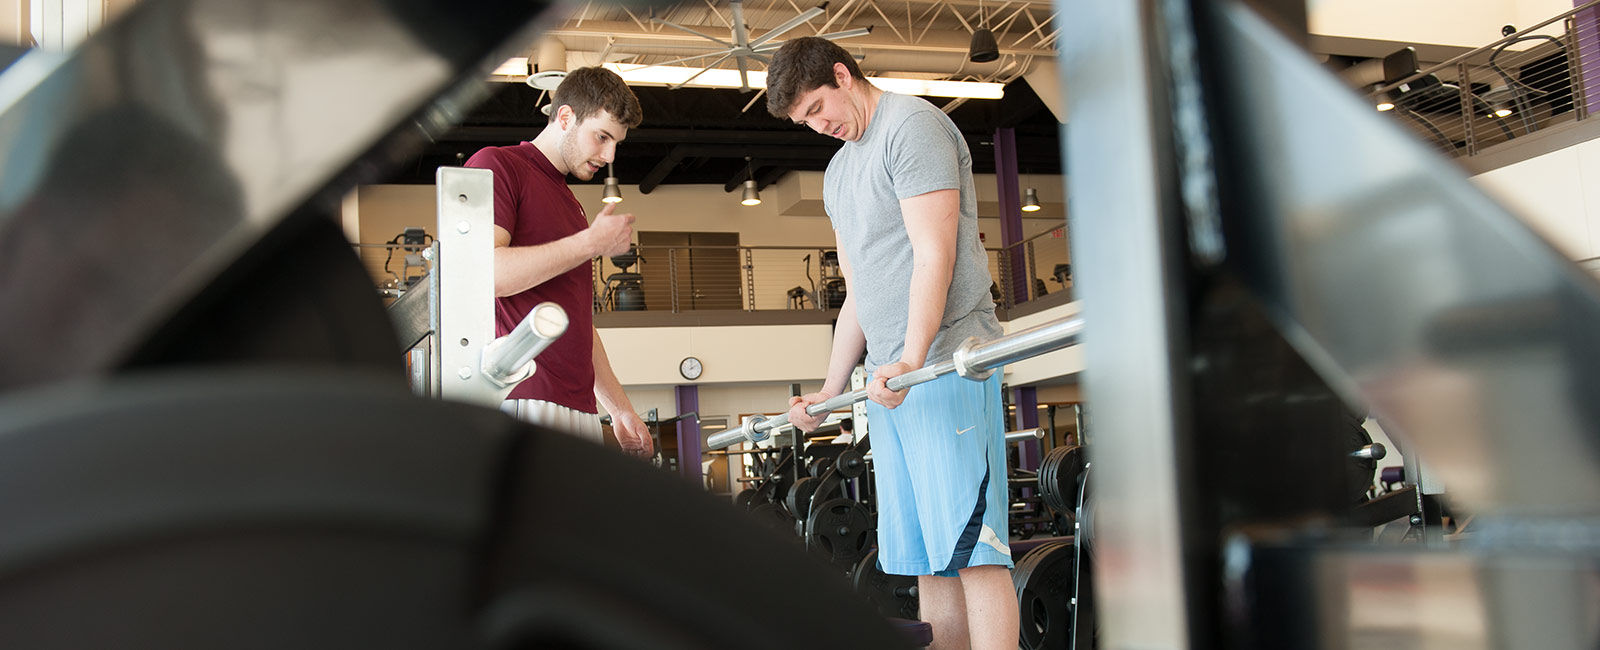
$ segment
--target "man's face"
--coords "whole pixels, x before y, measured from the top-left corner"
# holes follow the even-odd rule
[[[855,81],[844,68],[843,64],[835,64],[835,80],[839,87],[824,85],[801,94],[791,108],[788,116],[791,121],[808,127],[819,133],[850,142],[859,141],[865,129],[866,120],[854,94],[849,91]]]
[[[626,136],[628,129],[603,109],[578,123],[574,115],[561,141],[559,149],[568,172],[580,180],[590,180],[603,168],[614,160],[616,147]]]

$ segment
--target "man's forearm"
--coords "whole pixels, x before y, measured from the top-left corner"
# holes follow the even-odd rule
[[[603,408],[615,418],[619,412],[632,412],[633,408],[612,368],[607,354],[597,330],[592,328],[593,343],[592,360],[595,374],[594,393]]]
[[[928,353],[941,325],[953,272],[953,256],[938,250],[919,250],[915,252],[913,271],[910,284],[907,329],[900,361],[914,368],[921,368],[926,362]]]
[[[543,244],[531,246],[497,246],[494,250],[494,281],[496,297],[503,297],[517,294],[539,285],[588,261],[597,255],[587,231],[581,231],[570,236]]]
[[[857,318],[854,295],[847,294],[836,322],[827,375],[822,390],[833,395],[841,394],[848,388],[850,376],[865,347],[865,337]]]

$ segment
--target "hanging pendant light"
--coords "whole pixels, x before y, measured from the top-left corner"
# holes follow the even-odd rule
[[[1021,210],[1025,212],[1033,212],[1041,210],[1041,206],[1038,200],[1036,188],[1026,188],[1024,192],[1024,197]]]
[[[999,58],[998,46],[994,34],[990,29],[984,27],[975,30],[972,36],[969,48],[969,60],[974,63],[985,63],[994,61]]]
[[[994,33],[986,26],[983,6],[980,0],[979,28],[973,32],[969,47],[969,60],[974,63],[985,63],[993,61],[999,58],[998,46]]]
[[[604,181],[604,185],[602,201],[609,204],[619,203],[623,200],[621,195],[619,181],[614,175],[614,165],[608,163],[608,176]]]
[[[759,195],[756,181],[753,178],[753,171],[751,159],[748,155],[745,159],[747,163],[747,180],[744,181],[741,205],[748,206],[761,205],[761,199]]]
[[[745,206],[751,206],[760,205],[762,201],[758,193],[756,181],[752,179],[744,181],[744,186],[741,204]]]

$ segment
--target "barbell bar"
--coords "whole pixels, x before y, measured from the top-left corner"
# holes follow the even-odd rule
[[[1045,323],[986,342],[979,342],[975,337],[967,339],[954,353],[951,360],[918,369],[889,379],[886,385],[891,390],[898,391],[955,372],[958,376],[975,381],[985,380],[999,367],[1066,347],[1079,342],[1085,322],[1081,316],[1071,316]],[[788,424],[788,413],[770,417],[757,415],[747,416],[739,427],[712,435],[707,440],[708,449],[722,449],[740,442],[757,442],[768,439],[772,431]],[[821,415],[869,399],[864,389],[839,395],[806,408],[807,415]]]
[[[501,388],[508,388],[532,375],[534,370],[533,359],[565,332],[569,324],[569,320],[564,310],[554,302],[544,302],[535,306],[517,327],[503,337],[497,338],[485,346],[482,353],[480,370],[485,377]]]
[[[1013,442],[1029,440],[1039,440],[1044,438],[1046,433],[1044,428],[1034,428],[1007,432],[1004,439],[1008,442]]]

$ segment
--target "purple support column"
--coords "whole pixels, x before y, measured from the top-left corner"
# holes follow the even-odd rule
[[[1586,109],[1585,115],[1592,115],[1600,110],[1600,10],[1592,8],[1573,15],[1574,28],[1571,37],[1578,52],[1578,66],[1570,73],[1574,83],[1582,85],[1573,89],[1574,100],[1583,102]],[[1574,0],[1574,8],[1586,4],[1591,0]]]
[[[994,138],[995,144],[997,193],[999,197],[1002,246],[1009,246],[1022,240],[1021,208],[1014,129],[1009,128],[996,129]],[[1022,247],[1011,249],[1008,268],[1002,267],[1000,280],[1013,305],[1026,301],[1028,297],[1028,281]]]
[[[687,418],[676,421],[679,471],[682,476],[698,485],[703,485],[701,462],[702,448],[699,422],[697,418]],[[675,389],[675,396],[677,415],[683,415],[692,412],[698,413],[698,387],[694,385],[677,385]]]
[[[1016,430],[1030,429],[1038,426],[1036,389],[1032,387],[1013,388],[1012,402],[1016,409],[1015,424]],[[1030,439],[1019,443],[1019,469],[1036,470],[1039,466],[1042,459],[1039,440]]]

